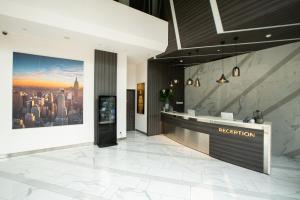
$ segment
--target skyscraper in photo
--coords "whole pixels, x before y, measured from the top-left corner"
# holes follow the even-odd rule
[[[65,118],[67,114],[67,110],[65,104],[65,97],[64,92],[62,89],[61,91],[57,96],[57,117],[60,118]]]
[[[23,106],[23,97],[21,92],[14,91],[13,94],[13,115],[15,118],[19,117],[20,112],[21,113]]]
[[[74,94],[74,100],[77,101],[78,101],[79,93],[79,84],[77,79],[77,75],[76,77],[76,81],[75,79],[73,90]]]

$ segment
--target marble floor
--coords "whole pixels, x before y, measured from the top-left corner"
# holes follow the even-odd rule
[[[211,158],[206,155],[187,148],[172,141],[162,135],[149,137],[136,132],[129,132],[127,139],[120,140],[118,146],[100,149],[92,145],[23,156],[0,161],[0,200],[105,200],[207,200],[218,199],[259,200],[266,199],[279,200],[300,199],[300,162],[283,157],[272,157],[272,175],[270,176],[248,170]]]

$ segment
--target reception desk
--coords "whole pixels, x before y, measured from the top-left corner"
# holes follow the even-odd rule
[[[224,120],[218,117],[202,116],[190,116],[184,113],[168,112],[161,112],[162,132],[169,138],[188,147],[207,154],[217,159],[243,167],[249,169],[268,174],[270,174],[271,152],[271,123],[255,124],[245,123],[241,121],[236,121]]]

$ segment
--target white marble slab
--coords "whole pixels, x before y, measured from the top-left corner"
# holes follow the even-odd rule
[[[192,116],[186,113],[173,112],[169,112],[161,111],[162,113],[171,115],[183,117],[185,119],[195,119],[200,122],[204,122],[208,123],[226,125],[239,127],[246,128],[262,130],[265,130],[270,128],[272,124],[271,122],[264,122],[263,124],[249,123],[244,123],[243,121],[239,120],[232,120],[234,121],[229,120],[225,120],[219,117],[207,116]]]
[[[120,140],[118,146],[100,149],[95,146],[78,147],[12,158],[0,162],[0,200],[46,200],[50,199],[55,200],[163,200],[185,200],[212,199],[216,200],[239,199],[259,200],[264,199],[276,199],[285,200],[300,199],[300,162],[284,157],[274,157],[273,162],[272,174],[269,176],[249,170],[214,159],[206,155],[178,144],[162,135],[149,137],[135,132],[128,132],[128,139]]]

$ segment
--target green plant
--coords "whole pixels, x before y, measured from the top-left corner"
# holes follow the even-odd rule
[[[164,102],[165,103],[169,101],[173,98],[174,94],[172,89],[162,89],[160,92],[160,101]]]

